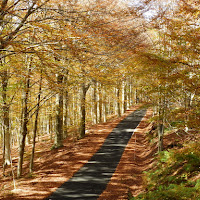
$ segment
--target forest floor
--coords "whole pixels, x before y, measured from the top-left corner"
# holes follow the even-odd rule
[[[25,161],[23,167],[24,171],[23,178],[15,179],[16,188],[14,189],[12,176],[2,177],[2,167],[0,167],[0,200],[35,200],[43,199],[48,196],[58,187],[72,177],[74,173],[78,171],[92,156],[100,147],[113,128],[123,119],[132,112],[138,108],[138,106],[136,106],[126,112],[122,117],[113,119],[108,122],[92,126],[88,130],[85,138],[75,141],[71,138],[66,139],[62,148],[51,150],[52,145],[47,138],[40,139],[40,142],[37,142],[36,149],[34,171],[32,175],[29,174],[28,169],[30,156],[31,146],[26,147]],[[156,145],[151,145],[150,146],[145,133],[151,129],[151,125],[148,121],[152,114],[150,108],[134,132],[133,136],[126,147],[119,164],[105,191],[100,195],[99,200],[123,200],[128,199],[128,196],[135,196],[143,191],[145,182],[143,179],[143,172],[152,167],[154,159],[154,154],[157,152]],[[17,167],[17,158],[18,154],[17,149],[13,148],[12,152],[13,164],[13,169],[16,174]],[[0,156],[0,162],[2,162],[2,156]],[[11,173],[7,168],[7,174]]]

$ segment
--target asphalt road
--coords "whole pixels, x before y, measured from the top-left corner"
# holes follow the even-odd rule
[[[135,129],[145,114],[147,110],[141,109],[142,110],[137,110],[132,113],[119,123],[108,136],[105,141],[101,147],[83,167],[70,179],[62,185],[53,193],[45,200],[94,200],[98,199],[99,195],[104,191],[118,164],[120,160],[126,146],[129,140],[133,134]]]

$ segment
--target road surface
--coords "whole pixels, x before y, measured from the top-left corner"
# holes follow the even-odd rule
[[[126,146],[129,140],[134,133],[134,130],[138,125],[147,111],[144,109],[140,109],[135,111],[129,115],[116,126],[111,133],[110,133],[101,147],[83,167],[76,173],[75,173],[73,177],[63,184],[53,193],[45,200],[94,200],[98,199],[99,195],[104,191],[114,172],[120,160]]]

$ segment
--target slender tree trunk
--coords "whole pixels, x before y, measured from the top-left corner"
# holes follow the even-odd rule
[[[133,88],[133,81],[131,77],[130,82],[130,106],[133,106],[134,100],[134,88],[133,90],[134,86]]]
[[[31,174],[33,172],[34,160],[35,149],[36,139],[37,132],[38,120],[40,105],[41,94],[42,84],[42,73],[41,71],[41,75],[39,89],[37,101],[37,106],[35,116],[34,131],[33,135],[33,139],[32,152],[30,161],[30,165],[29,170]]]
[[[97,100],[97,84],[95,81],[93,95],[94,109],[94,123],[97,124],[98,122],[98,115]]]
[[[131,108],[130,107],[130,103],[131,105],[130,101],[131,103],[131,86],[130,81],[131,83],[130,78],[127,82],[127,96],[126,94],[127,98],[127,109]]]
[[[126,82],[122,81],[121,90],[121,112],[122,114],[126,111],[124,109],[125,99],[125,83]]]
[[[11,164],[10,155],[11,151],[10,150],[10,132],[9,115],[9,104],[7,102],[7,95],[8,79],[9,79],[8,75],[8,71],[6,70],[5,69],[2,73],[2,95],[3,105],[2,109],[3,113],[3,175],[5,172],[5,168]]]
[[[75,124],[75,120],[77,112],[76,108],[77,110],[75,103],[75,93],[76,93],[74,89],[74,91],[72,101],[72,114],[73,118],[72,116],[72,121],[71,125],[74,126]]]
[[[18,179],[20,176],[21,178],[22,172],[23,158],[24,156],[25,142],[27,131],[25,127],[25,125],[24,125],[23,130],[22,130],[24,135],[20,135],[20,139],[19,152],[18,164],[17,175]],[[24,121],[23,123],[24,124]]]
[[[121,114],[120,101],[120,90],[118,86],[117,91],[117,107],[118,115],[120,118]]]
[[[101,84],[98,84],[99,88],[98,86],[99,92],[99,120],[100,124],[102,121],[102,117],[103,111],[102,110],[103,106],[102,105],[102,88]]]
[[[53,133],[53,127],[52,112],[52,103],[51,98],[48,102],[48,106],[47,121],[47,133],[50,137],[51,142],[53,140],[53,136],[52,131]]]
[[[107,107],[106,96],[105,92],[106,94],[105,87],[102,91],[102,99],[103,99],[102,103],[103,117],[103,122],[106,122],[107,118]]]
[[[26,136],[28,132],[27,126],[28,124],[28,99],[30,87],[30,79],[31,67],[29,67],[28,71],[28,75],[26,79],[26,85],[25,85],[23,101],[24,106],[22,112],[22,127],[20,136],[19,153],[18,164],[17,175],[18,179],[22,174],[22,169],[24,153],[25,145]]]
[[[80,138],[84,138],[85,134],[86,126],[86,94],[90,86],[91,85],[86,85],[84,82],[81,86],[81,114],[80,129]]]
[[[68,134],[68,111],[69,97],[68,89],[65,89],[65,95],[64,93],[65,102],[64,104],[65,106],[64,122],[63,126],[64,124],[64,130],[63,135],[64,133],[64,138],[66,138]],[[65,87],[67,84],[67,77],[64,77]]]
[[[100,95],[99,84],[97,81],[96,85],[97,91],[96,95],[97,93],[97,123],[100,123]]]
[[[109,115],[113,114],[113,101],[112,103],[111,98],[109,95],[108,99],[107,108],[107,114]]]
[[[136,87],[135,92],[135,103],[138,104],[139,103],[138,90]]]
[[[64,122],[64,131],[63,135],[64,133],[64,137],[65,139],[68,135],[68,111],[69,97],[68,91],[65,91],[65,107]]]
[[[124,91],[124,113],[127,109],[127,99],[128,101],[127,92],[127,85],[125,81],[124,84],[124,89],[123,87]]]
[[[52,115],[51,112],[48,116],[48,129],[50,137],[51,142],[53,139],[53,131],[52,133],[53,125]]]
[[[58,75],[57,78],[57,82],[60,87],[59,86],[59,91],[56,96],[56,124],[55,139],[54,146],[55,148],[59,148],[59,147],[63,146],[63,92],[62,87],[63,79],[63,75]]]

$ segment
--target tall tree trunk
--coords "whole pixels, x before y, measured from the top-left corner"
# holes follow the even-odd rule
[[[134,89],[133,85],[133,81],[131,77],[130,79],[130,106],[133,106],[134,100],[134,90],[133,87]]]
[[[93,95],[94,109],[94,123],[97,124],[98,122],[98,115],[97,100],[97,82],[95,82],[94,86]]]
[[[125,99],[125,83],[126,82],[122,81],[121,90],[121,112],[122,114],[126,111],[124,109]]]
[[[23,102],[22,119],[22,127],[20,136],[19,153],[18,164],[17,175],[18,179],[22,174],[22,169],[24,153],[25,145],[26,136],[28,132],[27,126],[28,124],[28,99],[30,87],[30,78],[31,68],[29,65],[28,73],[28,77],[27,75],[26,81],[23,98]]]
[[[124,113],[127,109],[127,99],[128,101],[127,92],[127,85],[125,81],[124,84],[124,89],[123,87],[124,91]]]
[[[127,109],[129,109],[131,104],[130,101],[131,103],[131,82],[130,84],[131,80],[129,77],[129,80],[127,82],[127,96],[126,94],[127,98]]]
[[[56,122],[55,139],[54,146],[55,148],[59,148],[59,147],[63,146],[63,92],[62,87],[63,79],[63,75],[60,75],[60,73],[57,77],[57,83],[59,87],[59,90],[57,94],[56,95]]]
[[[135,88],[135,103],[138,104],[139,103],[138,90],[139,89]]]
[[[121,112],[120,103],[120,90],[118,85],[117,92],[117,106],[118,116],[121,116]]]
[[[8,79],[9,79],[8,75],[8,71],[6,70],[5,69],[2,73],[2,95],[3,105],[2,109],[3,113],[3,175],[5,172],[5,168],[11,164],[11,162],[10,157],[11,159],[10,152],[10,132],[9,115],[9,105],[7,101],[7,95]]]
[[[53,133],[53,127],[52,112],[52,103],[51,98],[48,102],[48,106],[47,121],[47,133],[50,137],[51,142],[53,140],[53,136],[52,131]]]
[[[40,105],[41,94],[42,84],[42,73],[41,71],[41,75],[39,88],[37,102],[37,106],[35,116],[34,130],[33,135],[33,139],[32,152],[30,161],[30,165],[29,170],[31,174],[33,172],[34,160],[35,148],[36,140],[37,130],[38,124],[38,120]]]
[[[99,112],[99,121],[101,124],[102,120],[102,113],[103,115],[102,107],[103,109],[102,100],[102,88],[101,84],[98,84],[99,98],[99,105],[98,103],[99,107],[99,110],[98,108]]]
[[[106,96],[105,92],[106,94],[105,87],[102,91],[102,99],[103,99],[102,103],[103,117],[103,122],[106,122],[107,118],[107,103]]]
[[[76,125],[75,120],[77,116],[77,108],[75,104],[75,100],[76,102],[75,97],[75,93],[76,95],[75,89],[74,89],[72,101],[72,123],[71,124],[72,126]],[[77,123],[77,120],[76,121]]]
[[[68,134],[68,111],[69,97],[68,89],[65,89],[64,97],[65,99],[65,104],[64,102],[65,108],[64,120],[63,127],[64,125],[64,130],[63,135],[64,133],[64,138],[66,138]],[[66,87],[67,83],[67,78],[65,75],[64,79],[65,87],[68,88]]]
[[[48,134],[50,135],[50,139],[52,142],[53,138],[53,132],[52,134],[53,125],[52,114],[50,114],[52,113],[48,114]]]
[[[91,85],[86,85],[84,82],[81,86],[81,108],[80,106],[81,110],[81,115],[80,126],[80,130],[79,135],[80,133],[80,138],[84,138],[85,134],[86,126],[86,94],[90,86]]]

